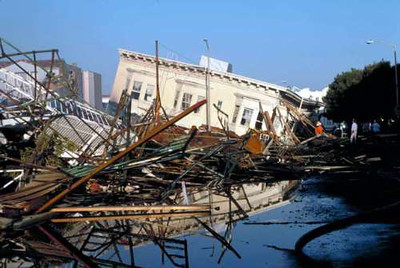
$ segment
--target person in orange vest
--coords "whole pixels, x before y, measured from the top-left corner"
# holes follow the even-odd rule
[[[315,135],[318,136],[322,135],[324,133],[324,129],[321,123],[321,122],[318,121],[316,124],[315,131]]]

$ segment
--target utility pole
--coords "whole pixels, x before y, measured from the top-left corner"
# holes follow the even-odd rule
[[[207,50],[207,65],[205,78],[206,86],[206,101],[207,99],[206,108],[206,119],[207,131],[210,132],[211,132],[210,111],[210,80],[209,76],[210,66],[210,51],[208,41],[207,39],[203,39],[204,43],[205,42]]]
[[[396,45],[393,46],[394,52],[394,62],[395,78],[396,94],[396,107],[400,106],[399,105],[399,89],[398,80],[397,63],[396,46]]]
[[[158,40],[155,41],[156,49],[156,94],[155,113],[155,121],[157,126],[159,123],[159,118],[160,112],[159,112],[161,105],[160,93],[159,86],[159,66],[158,47]]]

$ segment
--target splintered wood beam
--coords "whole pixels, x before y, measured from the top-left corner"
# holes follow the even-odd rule
[[[164,130],[177,122],[195,110],[199,108],[206,103],[206,100],[202,100],[187,109],[171,119],[165,123],[156,127],[149,132],[144,138],[132,144],[127,148],[111,158],[107,161],[96,168],[86,176],[80,179],[74,183],[69,187],[54,197],[49,200],[36,211],[35,213],[43,212],[62,199],[81,185],[100,172],[117,161],[136,148],[142,145]]]
[[[268,111],[265,111],[263,115],[264,119],[268,124],[270,128],[269,129],[273,134],[273,138],[275,142],[278,142],[279,141],[278,138],[276,131],[273,125],[273,121],[269,115]]]
[[[119,115],[121,111],[127,100],[127,89],[124,89],[121,95],[117,108],[114,118],[114,119],[111,124],[111,128],[108,135],[107,140],[109,141],[111,137],[119,117]],[[108,145],[105,145],[105,147],[103,153],[103,159],[107,158],[105,157],[108,149]],[[96,147],[96,149],[94,151],[98,149]],[[100,145],[99,143],[98,148]]]
[[[266,125],[267,130],[270,131],[271,131],[271,126],[268,121],[264,113],[262,106],[261,101],[259,101],[259,113],[261,113],[263,117],[264,122]]]
[[[276,116],[276,112],[277,108],[276,106],[273,110],[271,117],[271,121],[274,122]]]
[[[285,131],[286,129],[286,134],[290,136],[292,139],[294,143],[300,143],[300,141],[297,137],[293,132],[289,126],[288,123],[283,120],[283,117],[279,109],[277,109],[278,115],[279,115],[279,119],[284,128]]]
[[[263,117],[263,119],[266,125],[268,131],[273,133],[273,140],[276,142],[278,142],[278,139],[277,134],[273,125],[273,120],[275,120],[270,118],[268,111],[265,111],[264,113],[261,102],[259,102],[259,109]],[[275,108],[273,112],[275,115]]]

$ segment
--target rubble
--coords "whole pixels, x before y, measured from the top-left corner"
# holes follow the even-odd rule
[[[163,114],[157,84],[157,100],[143,117],[133,121],[130,111],[130,103],[126,90],[122,95],[114,118],[79,101],[75,94],[76,90],[66,77],[56,77],[47,69],[47,80],[43,82],[24,70],[14,58],[23,56],[34,64],[37,55],[50,52],[52,61],[59,55],[57,50],[5,53],[7,42],[0,38],[1,58],[16,63],[31,81],[3,72],[0,78],[5,87],[0,88],[0,92],[6,105],[2,104],[0,159],[2,185],[0,189],[0,229],[6,232],[29,231],[28,239],[23,242],[1,241],[3,247],[15,254],[18,249],[30,245],[21,254],[28,257],[38,254],[48,261],[71,259],[79,262],[85,266],[108,265],[134,266],[133,239],[154,242],[176,267],[188,267],[187,241],[170,237],[170,222],[185,220],[192,224],[206,229],[224,248],[220,261],[227,249],[240,258],[240,254],[230,245],[230,227],[223,237],[213,229],[213,223],[219,216],[213,198],[223,196],[229,204],[228,212],[223,213],[223,220],[230,226],[237,220],[245,218],[254,211],[243,185],[250,183],[261,183],[271,187],[278,184],[288,192],[304,176],[323,171],[350,172],[362,170],[370,163],[379,162],[380,157],[359,155],[351,158],[341,146],[343,141],[331,136],[314,137],[312,122],[285,100],[281,100],[281,106],[286,108],[287,116],[283,116],[280,107],[274,108],[271,116],[267,111],[262,113],[267,130],[250,130],[245,136],[239,136],[232,132],[225,120],[227,114],[216,106],[221,126],[208,132],[203,127],[187,129],[174,125],[178,121],[205,104],[205,99],[174,116]],[[118,244],[129,247],[131,264],[125,264],[119,255],[117,263],[98,258],[102,253],[112,246],[118,256]],[[195,205],[192,199],[200,192],[208,192],[208,201]],[[35,241],[33,230],[38,230],[48,237],[49,241]],[[264,201],[267,206],[284,200],[279,194],[275,199],[270,197]],[[71,92],[71,96],[62,96],[56,92],[62,86]],[[169,253],[167,244],[182,251],[181,255]],[[10,75],[22,86],[18,89],[8,80]],[[276,133],[275,124],[282,125],[283,133]],[[244,197],[240,202],[237,194],[241,190]],[[52,243],[62,245],[59,249],[52,247]],[[183,264],[175,259],[184,259]]]

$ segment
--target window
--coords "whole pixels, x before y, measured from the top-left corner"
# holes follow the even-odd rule
[[[131,78],[132,74],[128,74],[126,81],[125,89],[128,89],[131,81]]]
[[[203,96],[198,96],[197,101],[198,102],[199,102],[205,99],[205,97]],[[198,108],[193,112],[195,113],[199,113],[201,108],[200,106],[199,108]]]
[[[217,106],[220,110],[222,106],[222,101],[220,100],[219,99]]]
[[[248,126],[250,123],[253,112],[253,110],[248,108],[244,108],[241,121],[240,124],[243,125]]]
[[[131,99],[135,99],[138,100],[140,96],[141,86],[142,88],[142,82],[139,82],[135,81],[133,85],[132,91],[131,94]]]
[[[236,123],[237,117],[239,112],[240,106],[241,105],[235,105],[235,109],[233,114],[232,123]]]
[[[181,90],[182,89],[182,85],[180,84],[179,83],[176,87],[176,91],[174,101],[174,106],[173,106],[176,110],[178,103],[179,99]]]
[[[148,101],[152,101],[152,98],[151,100],[154,91],[154,87],[156,86],[149,84],[148,83],[146,90],[144,98],[144,100]]]
[[[262,129],[263,117],[262,113],[260,112],[257,117],[256,123],[255,125],[255,129],[260,130]]]
[[[183,110],[187,109],[190,105],[191,103],[192,95],[188,93],[184,93],[182,99],[181,109]]]

